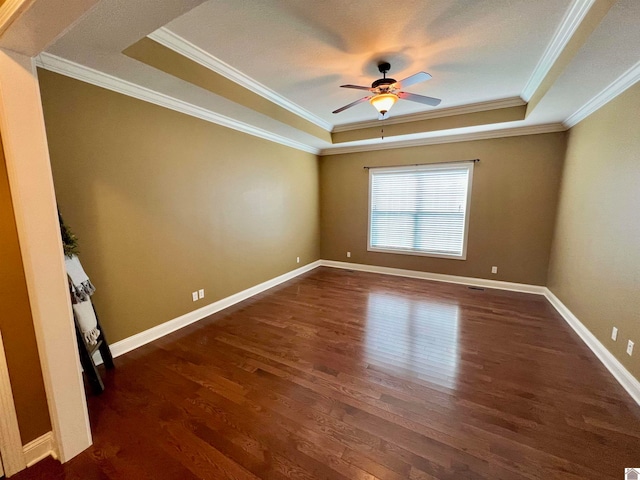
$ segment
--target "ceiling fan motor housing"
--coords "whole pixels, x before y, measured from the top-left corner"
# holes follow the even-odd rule
[[[396,83],[396,80],[392,78],[380,78],[382,79],[375,80],[372,84],[372,88],[376,88],[380,86],[384,86],[383,87]]]
[[[385,91],[389,88],[385,88],[385,87],[394,83],[396,83],[396,80],[391,78],[386,78],[386,73],[390,70],[391,66],[388,62],[382,62],[378,64],[378,68],[379,72],[383,74],[383,78],[377,80],[372,83],[372,88],[377,88],[383,86],[381,90]]]

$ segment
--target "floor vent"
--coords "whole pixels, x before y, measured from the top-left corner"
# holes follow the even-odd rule
[[[485,289],[481,287],[473,286],[468,286],[468,289],[484,291]]]

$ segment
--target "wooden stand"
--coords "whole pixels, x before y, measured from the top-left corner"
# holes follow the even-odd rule
[[[93,359],[93,355],[96,351],[100,351],[104,364],[107,369],[115,369],[113,358],[107,341],[104,335],[97,313],[94,306],[94,312],[96,315],[98,329],[100,334],[95,345],[87,345],[84,340],[78,325],[77,320],[74,313],[74,318],[76,329],[76,334],[81,364],[86,375],[91,388],[94,394],[101,394],[104,390],[104,385],[95,363]]]

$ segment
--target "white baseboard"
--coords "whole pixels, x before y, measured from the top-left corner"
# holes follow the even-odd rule
[[[492,280],[432,273],[417,271],[325,260],[319,260],[309,264],[206,306],[112,344],[110,348],[113,356],[117,357],[222,310],[320,266],[369,272],[423,279],[475,286],[544,295],[545,287],[539,286]],[[95,364],[102,364],[102,359],[98,350],[94,355]]]
[[[466,277],[426,272],[402,269],[369,265],[344,262],[327,260],[321,260],[321,265],[329,267],[398,276],[436,281],[450,283],[474,286],[542,295],[545,295],[545,287],[536,285],[524,284],[470,277]]]
[[[599,341],[547,287],[542,286],[426,272],[369,265],[327,260],[319,260],[196,310],[110,345],[114,357],[119,356],[220,311],[309,271],[321,266],[435,281],[511,291],[533,294],[544,295],[551,304],[574,330],[634,400],[640,405],[640,383]],[[35,452],[47,451],[33,463],[53,452],[38,444],[31,448]],[[103,362],[97,351],[95,355],[96,365]],[[25,446],[25,456],[27,446],[39,441],[38,439]]]
[[[278,285],[316,268],[321,265],[322,261],[318,260],[252,287],[166,322],[139,333],[110,345],[111,352],[114,357],[119,356],[200,320]],[[95,364],[102,364],[102,359],[98,350],[94,355]]]
[[[55,449],[53,436],[52,432],[48,432],[43,435],[30,442],[23,446],[23,449],[26,466],[30,467],[46,457],[51,456],[57,458],[56,450]]]
[[[633,376],[613,355],[556,296],[549,289],[545,287],[544,295],[552,305],[603,364],[620,384],[630,395],[639,406],[640,404],[640,381]]]
[[[640,383],[600,342],[579,320],[547,287],[484,279],[440,274],[344,262],[325,260],[321,260],[321,265],[329,267],[399,276],[475,286],[535,294],[544,295],[551,304],[580,337],[620,384],[631,396],[636,403],[640,406]]]

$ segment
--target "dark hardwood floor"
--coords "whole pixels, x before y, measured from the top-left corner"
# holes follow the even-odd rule
[[[48,458],[14,479],[363,479],[623,479],[625,467],[640,466],[640,409],[543,297],[389,276],[320,268],[115,360],[117,369],[107,376],[105,394],[88,398],[95,445],[63,466]]]

